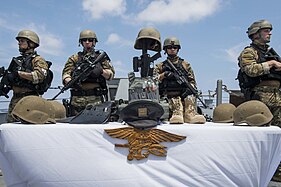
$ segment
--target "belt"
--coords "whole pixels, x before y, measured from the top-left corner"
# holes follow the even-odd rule
[[[257,86],[266,86],[279,88],[280,86],[280,81],[276,80],[264,80],[260,82]]]
[[[99,96],[106,95],[108,90],[107,89],[103,89],[99,87],[100,88],[96,88],[89,90],[75,90],[73,89],[69,92],[71,92],[71,96]]]
[[[30,95],[34,95],[39,96],[39,94],[35,91],[30,91],[32,92],[28,92],[16,93],[14,91],[13,96],[16,97],[24,97]]]

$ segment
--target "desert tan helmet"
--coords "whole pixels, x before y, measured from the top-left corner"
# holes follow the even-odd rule
[[[90,38],[95,39],[95,42],[98,42],[97,36],[95,32],[91,30],[87,29],[82,31],[81,30],[79,37],[79,44],[81,42],[81,38],[82,39]]]
[[[180,49],[181,48],[180,41],[179,42],[178,38],[174,37],[169,37],[165,39],[164,42],[163,46],[163,50],[167,50],[165,49],[169,46],[176,46]]]
[[[41,97],[37,96],[26,96],[21,99],[15,106],[12,112],[12,116],[23,123],[39,124],[52,123],[56,123],[55,120],[55,110],[51,103],[50,103],[45,99]]]
[[[215,107],[214,111],[213,112],[213,122],[218,123],[232,123],[233,121],[233,113],[236,108],[233,104],[229,103],[222,103]]]
[[[259,20],[251,24],[247,31],[248,37],[252,37],[250,36],[256,33],[261,29],[263,29],[267,28],[271,30],[273,29],[272,26],[272,25],[269,21],[265,20]]]
[[[270,124],[271,120],[272,120],[273,116],[271,112],[267,106],[262,102],[257,100],[252,100],[243,103],[239,105],[233,113],[234,125],[238,125],[242,123],[246,123],[251,126],[261,126],[265,125]]]
[[[20,37],[21,38],[24,38],[29,40],[36,44],[36,48],[37,47],[40,45],[40,41],[38,35],[34,32],[30,30],[21,30],[18,34],[16,38],[18,41]]]
[[[55,114],[55,120],[66,118],[66,110],[63,104],[55,100],[49,100],[51,101],[47,101],[51,103],[54,108]]]
[[[150,50],[158,52],[161,51],[161,39],[160,34],[158,30],[154,28],[144,28],[140,30],[136,39],[134,46],[135,49],[142,49],[146,47],[149,51]]]

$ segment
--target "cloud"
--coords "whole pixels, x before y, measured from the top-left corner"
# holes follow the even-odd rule
[[[207,16],[211,15],[217,11],[220,7],[220,0],[156,0],[148,4],[147,8],[142,11],[136,15],[135,19],[140,22],[161,23],[185,23],[194,21],[202,19]]]
[[[239,56],[239,55],[243,49],[247,44],[247,42],[243,42],[241,43],[236,45],[228,49],[225,49],[224,52],[225,52],[227,61],[238,63],[238,60],[237,60]]]
[[[106,43],[107,44],[115,44],[121,46],[132,46],[133,44],[134,43],[130,41],[122,38],[117,34],[115,33],[111,33],[108,37]]]
[[[106,15],[114,16],[118,16],[123,14],[126,10],[126,1],[124,0],[83,0],[82,4],[83,10],[88,11],[93,19],[99,19]]]

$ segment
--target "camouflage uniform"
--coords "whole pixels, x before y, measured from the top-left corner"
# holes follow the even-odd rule
[[[11,81],[10,79],[10,86],[13,91],[13,95],[9,105],[8,113],[7,118],[7,122],[14,122],[15,120],[11,115],[13,109],[18,101],[22,98],[29,95],[39,95],[40,91],[38,89],[37,85],[41,83],[46,79],[49,66],[47,62],[39,55],[38,55],[34,49],[39,46],[39,39],[38,35],[34,32],[29,30],[23,30],[18,33],[16,38],[19,42],[19,49],[21,55],[12,60],[8,69],[9,74],[7,74],[7,78],[10,75],[15,75]],[[31,76],[32,81],[21,77],[19,73],[23,74],[27,74]],[[20,47],[22,45],[28,46],[25,48]],[[16,60],[22,64],[18,64],[15,60]],[[25,40],[25,43],[22,41],[19,40]]]
[[[271,59],[267,59],[267,55],[271,51],[268,44],[270,41],[270,37],[272,28],[272,24],[266,20],[258,20],[249,27],[247,32],[248,36],[252,41],[251,45],[245,48],[241,53],[238,59],[239,60],[240,74],[241,75],[245,74],[242,82],[239,78],[239,73],[238,75],[239,83],[242,91],[244,94],[247,100],[259,100],[266,104],[270,110],[273,115],[273,118],[270,124],[281,127],[281,103],[280,82],[281,80],[280,71],[275,71],[274,68],[276,66],[276,62]],[[272,179],[273,181],[281,182],[281,163],[280,163]],[[270,60],[272,64],[274,63],[273,68],[268,65]],[[280,60],[278,60],[277,64],[279,64]],[[244,87],[241,86],[244,84]]]
[[[94,90],[97,90],[97,88],[101,88],[101,83],[100,83],[95,80],[85,80],[81,85],[82,89],[78,88],[72,88],[71,91],[71,97],[70,102],[72,109],[71,115],[76,115],[85,108],[87,104],[91,103],[95,105],[103,102],[106,100],[107,94],[103,93],[104,94],[96,94]],[[69,57],[68,61],[66,63],[62,73],[62,80],[64,80],[69,77],[71,77],[72,74],[79,60],[79,54],[81,54],[81,57],[86,55],[90,55],[90,53],[95,53],[94,49],[90,52],[80,52]],[[110,70],[112,73],[110,79],[114,78],[115,72],[115,71],[109,60],[106,60],[101,63],[102,64],[102,68],[105,69]],[[99,78],[104,79],[101,74]],[[104,81],[103,84],[107,84]],[[82,94],[77,94],[79,92]],[[107,92],[107,88],[106,87],[106,92]]]
[[[271,78],[267,80],[264,76],[270,74],[270,69],[266,63],[258,62],[260,57],[259,56],[258,48],[254,48],[252,44],[252,46],[246,47],[241,53],[239,57],[239,64],[241,71],[245,73],[251,77],[262,77],[260,83],[253,87],[249,89],[247,94],[249,99],[257,99],[261,101],[267,105],[271,111],[274,117],[271,124],[281,127],[281,93],[279,89],[280,87],[280,80],[277,79],[275,80]],[[259,46],[259,49],[266,51],[269,46],[267,45],[261,45],[256,42],[253,42],[254,46]]]

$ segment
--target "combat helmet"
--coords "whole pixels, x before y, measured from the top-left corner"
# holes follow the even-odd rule
[[[257,33],[260,29],[264,29],[267,28],[271,30],[273,29],[272,26],[272,25],[269,21],[265,20],[259,20],[251,24],[247,31],[248,37],[250,38],[253,34]]]
[[[238,125],[242,123],[246,123],[251,126],[260,126],[270,124],[271,120],[272,120],[273,116],[269,109],[263,102],[256,100],[252,100],[243,103],[239,105],[233,113],[234,125]]]
[[[18,34],[16,38],[18,41],[20,37],[21,38],[25,38],[35,43],[37,48],[40,44],[40,41],[38,35],[34,32],[30,30],[21,30]]]
[[[134,46],[135,49],[144,49],[142,48],[147,47],[148,50],[156,51],[157,52],[161,51],[161,39],[160,34],[158,30],[154,28],[144,28],[140,30],[136,39]],[[147,42],[145,47],[145,41],[146,42]]]
[[[19,101],[15,106],[12,112],[12,116],[23,123],[39,124],[52,123],[56,123],[54,119],[55,119],[55,110],[51,103],[50,103],[45,99],[41,97],[37,96],[26,96],[19,100]]]
[[[165,49],[169,46],[178,46],[179,50],[181,48],[180,41],[175,37],[169,37],[164,40],[163,50],[167,50]]]
[[[229,103],[222,103],[215,107],[214,111],[213,112],[213,122],[218,123],[229,123],[233,122],[233,113],[236,108],[233,104]]]
[[[54,108],[55,114],[55,120],[66,118],[66,109],[63,104],[59,102],[54,100],[51,100],[49,101]]]
[[[81,41],[81,39],[90,38],[96,39],[95,40],[95,42],[98,42],[98,40],[95,32],[91,30],[87,29],[82,31],[81,30],[79,37],[79,44]]]

